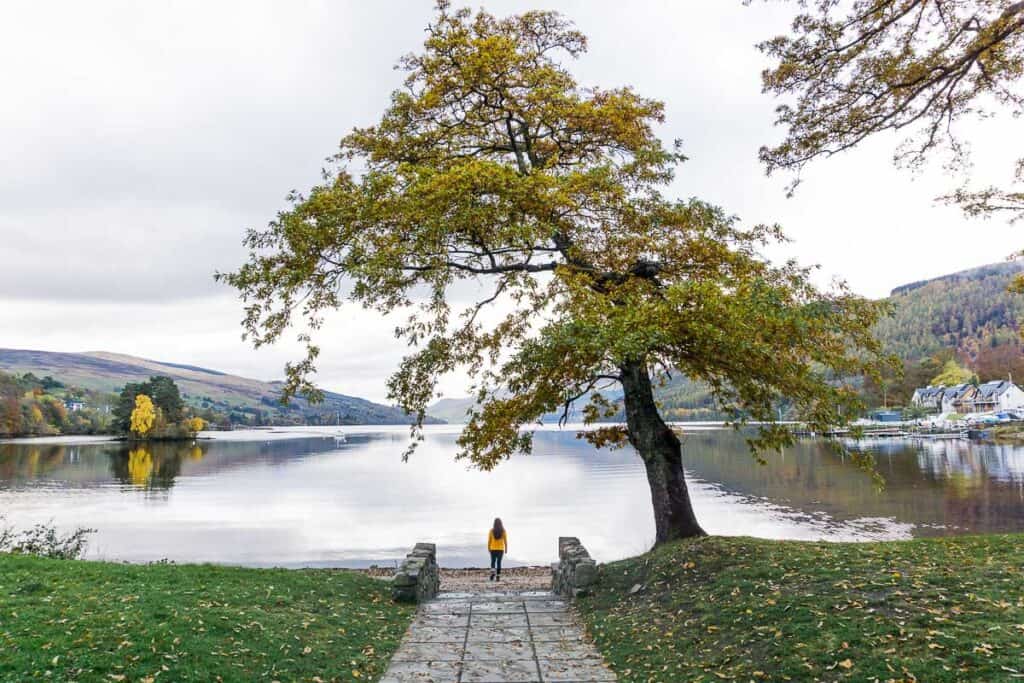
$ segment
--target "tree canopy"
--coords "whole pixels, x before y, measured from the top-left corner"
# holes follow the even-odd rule
[[[184,403],[179,389],[171,377],[164,376],[153,376],[145,382],[126,383],[119,395],[118,400],[113,410],[113,427],[121,433],[127,433],[131,431],[131,415],[136,406],[136,396],[143,394],[149,397],[156,408],[160,410],[161,418],[165,423],[172,424],[180,422],[184,414]]]
[[[978,382],[977,376],[973,372],[957,363],[955,359],[949,359],[944,364],[941,372],[932,378],[929,384],[935,386],[953,386],[964,383]]]
[[[871,136],[890,130],[907,135],[895,156],[897,162],[918,166],[935,151],[944,154],[949,166],[967,172],[969,147],[962,124],[1000,111],[1016,117],[1024,113],[1024,1],[1005,0],[797,0],[801,11],[792,24],[792,33],[767,40],[759,46],[775,63],[763,73],[764,91],[793,98],[778,107],[777,123],[787,130],[783,142],[762,148],[761,157],[770,172],[779,169],[800,170],[807,162],[848,150]],[[966,183],[945,198],[960,204],[969,214],[1008,213],[1014,220],[1024,216],[1024,155],[1004,186],[970,189]],[[1023,136],[997,142],[1020,147]]]
[[[599,445],[633,443],[647,466],[659,541],[701,531],[692,520],[675,436],[660,418],[650,388],[672,372],[703,381],[736,421],[764,421],[752,445],[759,449],[788,441],[789,433],[776,423],[775,404],[784,397],[814,424],[832,424],[855,412],[857,393],[835,378],[872,372],[881,352],[869,331],[880,308],[840,287],[824,293],[811,284],[810,271],[794,263],[771,264],[759,254],[764,246],[783,237],[778,225],[747,226],[721,209],[698,199],[675,200],[662,195],[683,157],[678,145],[665,147],[654,131],[663,118],[663,105],[628,88],[581,87],[560,60],[580,56],[588,42],[563,16],[538,10],[502,19],[439,3],[422,51],[400,60],[407,77],[379,121],[346,135],[323,184],[290,197],[291,205],[265,228],[247,231],[250,259],[236,271],[217,276],[237,288],[246,306],[244,329],[257,346],[277,340],[294,321],[309,349],[305,359],[287,365],[287,392],[315,391],[310,379],[320,348],[312,341],[326,314],[348,299],[381,312],[405,315],[395,333],[413,347],[388,382],[389,398],[417,417],[416,434],[442,375],[459,369],[469,373],[477,402],[459,439],[460,455],[485,470],[531,447],[531,433],[520,428],[580,400],[588,424],[612,410],[602,391],[622,385],[627,425],[588,430],[584,436]]]
[[[153,402],[150,397],[144,394],[140,394],[135,397],[135,406],[130,417],[130,431],[137,436],[142,437],[147,436],[152,429],[156,420],[156,410]]]

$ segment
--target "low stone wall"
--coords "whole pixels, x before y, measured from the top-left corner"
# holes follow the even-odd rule
[[[565,597],[572,598],[589,593],[597,578],[597,569],[596,562],[577,538],[573,537],[559,537],[559,562],[552,564],[552,591]]]
[[[392,596],[397,601],[418,603],[431,599],[437,595],[440,584],[438,566],[436,560],[436,545],[432,543],[417,543],[400,566],[392,580]]]

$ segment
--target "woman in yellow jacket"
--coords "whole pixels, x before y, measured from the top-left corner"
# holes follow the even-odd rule
[[[501,564],[503,555],[507,552],[508,548],[507,537],[507,532],[504,528],[500,518],[495,518],[492,528],[489,532],[488,537],[488,549],[490,553],[491,562],[490,566],[491,568],[490,581],[500,581]]]

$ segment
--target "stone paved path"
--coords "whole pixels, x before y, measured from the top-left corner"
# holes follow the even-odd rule
[[[594,646],[584,639],[582,629],[566,602],[546,590],[502,593],[441,593],[438,598],[421,605],[381,683],[613,683],[617,678],[604,664]]]

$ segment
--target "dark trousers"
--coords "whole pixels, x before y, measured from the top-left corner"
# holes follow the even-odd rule
[[[491,550],[490,553],[491,562],[490,566],[492,570],[496,571],[497,574],[500,574],[501,568],[501,564],[504,551],[498,550]]]

